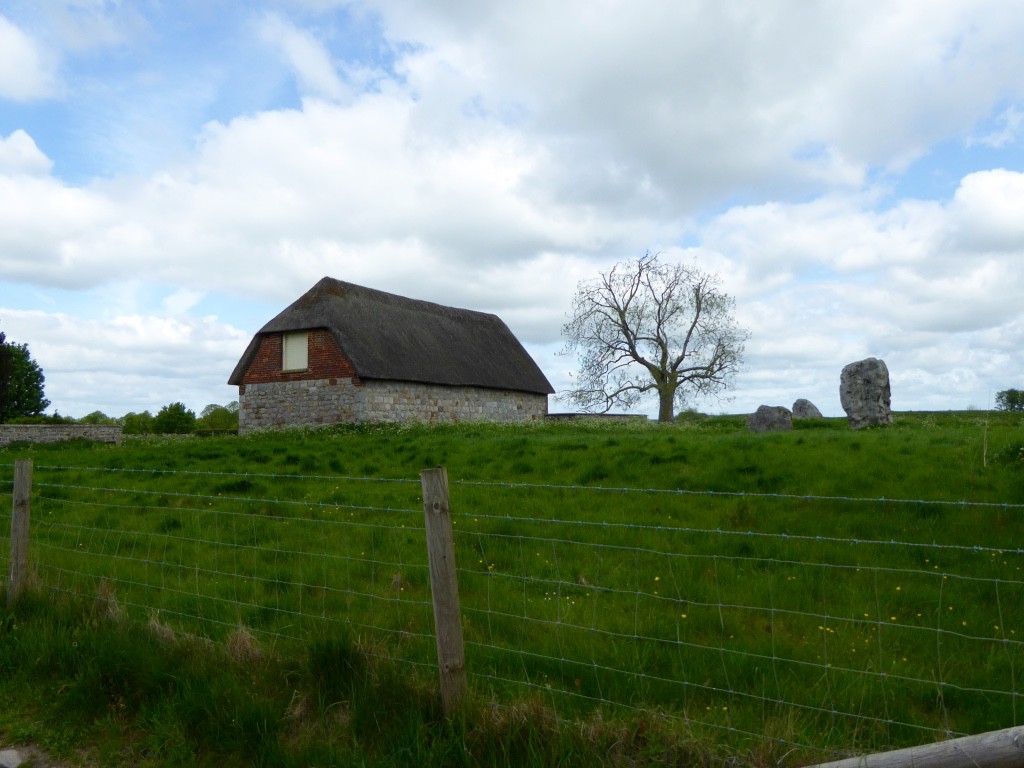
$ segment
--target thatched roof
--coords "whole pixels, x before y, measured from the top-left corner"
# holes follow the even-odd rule
[[[326,277],[260,329],[237,364],[228,383],[241,385],[246,369],[259,348],[260,338],[268,334],[322,328],[328,329],[359,377],[458,386],[470,386],[547,394],[554,391],[544,374],[498,316],[403,297]]]

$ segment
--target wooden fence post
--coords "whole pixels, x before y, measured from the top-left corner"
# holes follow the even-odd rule
[[[447,474],[443,467],[421,471],[421,482],[424,502],[425,524],[440,680],[443,713],[449,718],[460,709],[468,689],[454,549],[453,530],[450,507]]]
[[[7,606],[13,605],[19,595],[28,586],[29,570],[28,552],[29,538],[30,504],[32,477],[32,459],[16,460],[13,483],[9,575],[7,589]]]

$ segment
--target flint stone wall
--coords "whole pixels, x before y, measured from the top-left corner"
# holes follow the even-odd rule
[[[0,425],[0,447],[15,442],[42,443],[61,442],[79,439],[118,444],[122,442],[123,428],[119,425],[81,425],[77,424],[13,425]]]
[[[321,426],[344,423],[493,421],[498,422],[532,421],[544,418],[547,412],[547,395],[511,391],[372,380],[356,384],[350,378],[247,384],[240,396],[240,434],[262,429],[275,429],[298,426]]]

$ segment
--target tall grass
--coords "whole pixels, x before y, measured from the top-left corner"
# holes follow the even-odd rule
[[[86,757],[90,765],[307,767],[315,765],[432,766],[548,766],[735,765],[734,754],[709,744],[694,742],[655,717],[636,717],[607,723],[598,716],[568,724],[537,701],[521,700],[499,708],[477,696],[466,714],[450,721],[442,718],[436,688],[344,632],[310,636],[287,655],[269,652],[250,637],[235,635],[224,645],[173,633],[169,628],[132,622],[99,606],[28,593],[11,609],[0,609],[0,670],[4,672],[5,698],[0,711],[0,732],[8,742],[37,742],[71,763]]]

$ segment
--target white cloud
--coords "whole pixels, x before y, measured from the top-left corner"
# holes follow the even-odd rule
[[[124,3],[119,0],[56,0],[42,3],[41,14],[47,18],[55,40],[62,49],[75,52],[90,51],[100,48],[122,44],[134,35],[145,34],[148,24],[136,4]]]
[[[27,101],[45,98],[52,95],[56,86],[53,66],[35,40],[6,18],[0,15],[0,99],[8,99],[16,101]]]
[[[735,2],[593,4],[585,2],[537,3],[525,5],[375,3],[391,36],[422,45],[401,61],[411,86],[427,100],[475,102],[495,116],[511,114],[557,148],[556,161],[542,180],[560,198],[574,195],[598,205],[622,206],[634,191],[647,183],[653,192],[643,202],[678,212],[745,188],[752,194],[783,194],[860,183],[867,165],[900,167],[951,132],[966,130],[988,113],[995,99],[1022,92],[1016,72],[1024,68],[1024,50],[1018,45],[1024,20],[1001,2],[891,3],[840,2],[817,6],[795,1],[753,6]]]
[[[37,146],[32,138],[24,130],[18,129],[13,132],[6,138],[0,137],[0,174],[7,175],[15,175],[24,174],[33,175],[48,174],[52,166],[52,162]]]
[[[440,144],[415,132],[415,105],[395,95],[371,94],[348,107],[310,100],[301,111],[276,111],[206,126],[194,162],[141,181],[125,180],[76,189],[45,176],[28,182],[0,178],[0,259],[5,274],[43,284],[89,286],[133,276],[201,290],[211,285],[285,299],[327,273],[377,284],[424,284],[403,274],[436,275],[427,279],[456,301],[474,291],[462,270],[475,274],[491,268],[526,269],[538,255],[629,251],[663,232],[655,220],[629,217],[601,218],[589,209],[532,199],[522,190],[524,180],[545,158],[521,136],[501,127],[479,126],[471,140],[459,145]]]
[[[972,173],[963,179],[955,195],[953,209],[958,220],[956,236],[960,246],[966,250],[1015,252],[1024,253],[1024,173],[1001,169]]]
[[[349,89],[340,77],[325,46],[309,33],[299,29],[277,14],[267,13],[260,22],[260,32],[266,42],[279,49],[294,71],[303,95],[339,101],[349,96]]]
[[[838,373],[846,363],[869,356],[885,357],[894,379],[894,408],[940,408],[987,407],[986,392],[1009,386],[1007,380],[1024,376],[1024,369],[1008,353],[1020,339],[1024,313],[1019,297],[1024,294],[1024,238],[1011,211],[1020,209],[1019,190],[1024,174],[1002,171],[969,174],[949,203],[905,201],[884,212],[864,210],[862,197],[835,197],[804,204],[772,203],[729,210],[710,222],[703,232],[703,247],[734,263],[724,271],[726,282],[739,298],[738,315],[754,334],[748,347],[749,370],[739,379],[736,407],[750,411],[758,406],[758,394],[786,406],[798,397],[811,397],[825,412],[838,415]]]
[[[996,149],[1000,149],[1018,141],[1024,136],[1024,112],[1012,106],[1002,111],[996,120],[992,131],[967,138],[967,146],[981,145]]]
[[[182,289],[175,292],[163,300],[163,306],[166,312],[172,316],[179,316],[188,314],[203,298],[203,294],[192,290]]]
[[[172,318],[147,315],[124,315],[104,320],[89,320],[66,314],[1,308],[0,313],[9,339],[29,343],[30,353],[44,371],[46,396],[65,414],[80,416],[97,409],[118,417],[129,411],[154,410],[178,399],[195,409],[203,408],[215,392],[223,403],[237,398],[237,391],[225,384],[231,368],[225,369],[225,361],[237,361],[249,340],[249,334],[219,322],[214,318]]]
[[[95,191],[67,186],[48,176],[20,176],[0,175],[0,272],[6,280],[45,286],[84,287],[119,279],[132,271],[132,264],[123,258],[143,235],[122,218],[130,214],[123,204]]]

